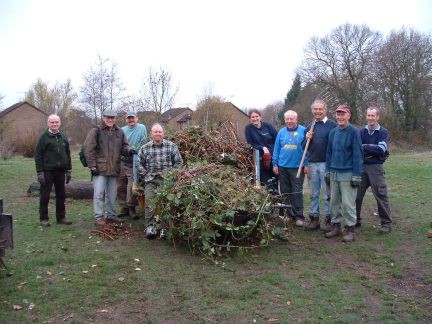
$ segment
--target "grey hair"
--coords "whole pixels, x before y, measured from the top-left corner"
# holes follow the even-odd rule
[[[325,101],[321,99],[316,99],[311,105],[311,109],[313,109],[316,104],[322,104],[325,110],[327,110],[327,105]]]
[[[284,113],[284,118],[287,118],[288,115],[293,115],[297,120],[298,116],[297,112],[293,111],[295,110],[289,110]]]

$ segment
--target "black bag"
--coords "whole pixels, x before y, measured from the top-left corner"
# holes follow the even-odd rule
[[[81,162],[84,167],[88,167],[88,163],[87,163],[85,155],[84,144],[81,147],[79,154],[79,158]],[[97,143],[96,150],[99,150],[99,145],[100,129],[101,128],[97,127],[97,135],[96,141]]]

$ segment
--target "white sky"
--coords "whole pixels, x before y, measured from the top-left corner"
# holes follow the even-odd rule
[[[0,94],[4,95],[3,108],[8,107],[23,98],[24,94],[38,78],[52,85],[57,81],[63,82],[70,78],[75,89],[79,93],[83,75],[97,60],[97,55],[112,59],[118,66],[120,77],[129,94],[138,94],[144,76],[150,66],[156,67],[163,66],[172,73],[174,83],[180,86],[175,106],[195,107],[197,99],[209,84],[213,84],[213,94],[222,96],[241,108],[262,108],[271,103],[284,98],[292,83],[296,68],[301,64],[304,47],[312,36],[323,36],[329,33],[336,27],[347,22],[354,24],[364,24],[386,35],[393,29],[399,29],[403,26],[412,27],[423,33],[432,34],[432,0],[365,0],[361,1],[339,0],[294,1],[282,0],[136,0],[0,0]]]

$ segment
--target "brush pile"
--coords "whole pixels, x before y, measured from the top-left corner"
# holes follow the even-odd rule
[[[174,135],[171,139],[178,145],[186,166],[181,170],[173,170],[165,175],[163,184],[158,188],[155,200],[148,202],[154,208],[161,227],[167,229],[167,238],[175,245],[187,245],[192,253],[199,252],[211,259],[222,255],[233,248],[248,249],[267,245],[273,235],[274,226],[268,221],[272,203],[270,197],[266,190],[260,187],[256,187],[253,182],[253,151],[244,143],[236,139],[235,134],[227,129],[223,131],[212,131],[208,132],[198,127],[190,127]]]

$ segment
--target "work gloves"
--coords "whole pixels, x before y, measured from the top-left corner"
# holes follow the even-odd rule
[[[44,172],[42,170],[41,172],[37,172],[37,179],[41,186],[44,186],[46,184]]]
[[[91,169],[90,167],[90,171],[92,176],[96,176],[100,174],[99,173],[96,167],[92,167]]]
[[[330,172],[326,172],[325,175],[324,179],[327,185],[330,185]]]
[[[351,187],[355,188],[359,187],[359,186],[361,182],[361,176],[352,176],[350,181]]]
[[[65,173],[65,179],[66,179],[65,183],[68,184],[70,182],[71,178],[71,170],[67,170]]]
[[[265,169],[270,169],[270,166],[272,161],[272,157],[271,153],[267,152],[269,153],[264,153],[262,158],[263,164]]]

